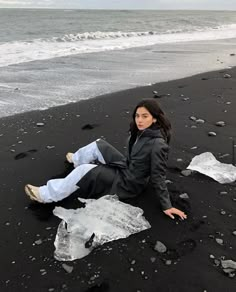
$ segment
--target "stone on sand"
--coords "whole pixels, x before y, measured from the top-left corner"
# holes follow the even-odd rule
[[[163,242],[157,241],[155,245],[154,250],[155,250],[160,253],[165,253],[167,251],[167,247],[162,243]]]

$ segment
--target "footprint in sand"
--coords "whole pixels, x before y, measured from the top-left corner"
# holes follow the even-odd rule
[[[187,239],[177,243],[177,247],[174,249],[168,249],[166,253],[164,253],[161,257],[161,259],[165,262],[168,260],[177,260],[181,257],[193,252],[197,245],[196,241],[192,239]]]
[[[37,152],[37,150],[36,149],[32,149],[25,152],[22,152],[16,155],[15,155],[14,159],[16,160],[25,158],[25,157],[29,156],[29,154]]]
[[[195,240],[191,239],[187,239],[187,240],[182,241],[177,244],[177,251],[180,256],[183,256],[188,254],[192,252],[196,248],[197,244]]]
[[[81,127],[82,130],[90,130],[95,129],[93,128],[100,126],[97,124],[87,124]]]

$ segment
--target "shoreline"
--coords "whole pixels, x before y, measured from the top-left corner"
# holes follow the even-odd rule
[[[236,184],[222,185],[205,176],[195,173],[187,177],[181,175],[181,170],[185,169],[194,156],[203,152],[210,151],[223,163],[232,163],[232,138],[236,139],[235,133],[236,123],[235,119],[236,105],[235,99],[236,89],[236,67],[232,68],[204,73],[185,78],[118,92],[42,111],[30,112],[0,119],[1,126],[0,147],[1,169],[0,209],[3,234],[1,238],[1,278],[0,290],[4,292],[32,291],[36,292],[49,291],[73,291],[90,292],[95,291],[130,292],[139,290],[145,292],[187,291],[191,292],[208,291],[220,292],[234,290],[235,280],[224,273],[219,263],[222,258],[235,260],[236,238],[232,233],[235,229]],[[87,257],[66,264],[74,268],[71,273],[66,272],[61,263],[53,258],[55,234],[60,221],[52,213],[53,207],[78,208],[76,195],[55,204],[42,205],[30,202],[25,196],[23,187],[27,183],[40,185],[50,178],[63,176],[69,170],[64,162],[66,152],[72,151],[98,138],[102,137],[123,152],[132,110],[141,98],[153,98],[153,89],[161,96],[158,100],[172,123],[173,130],[167,175],[167,179],[171,181],[168,186],[174,205],[187,211],[188,217],[187,221],[171,220],[160,211],[158,203],[151,193],[146,193],[128,203],[142,208],[146,219],[150,222],[152,228],[123,240],[114,241],[97,248]],[[153,250],[157,240],[161,241],[168,247],[168,252],[162,255]],[[226,127],[218,127],[214,124],[218,121],[225,121]],[[187,193],[190,199],[186,201],[178,196],[183,193]],[[190,119],[191,116],[204,120],[202,124]],[[209,130],[216,133],[215,137],[208,136]],[[217,243],[216,239],[223,239],[223,244]],[[224,74],[229,74],[230,78],[225,78]],[[91,127],[83,129],[88,123]],[[41,240],[39,245],[36,240]]]
[[[95,100],[110,98],[110,96],[122,95],[123,92],[125,96],[129,92],[135,91],[135,92],[139,90],[144,91],[150,91],[150,95],[149,98],[151,98],[155,95],[151,92],[156,91],[157,86],[164,86],[168,83],[172,82],[179,83],[177,82],[183,83],[189,79],[194,78],[206,78],[208,77],[203,77],[209,75],[216,74],[221,71],[227,73],[228,71],[236,69],[236,64],[235,66],[222,68],[220,69],[203,72],[175,79],[167,80],[154,83],[151,83],[147,85],[143,85],[135,87],[133,87],[103,94],[85,99],[83,99],[76,101],[54,106],[44,109],[39,109],[22,112],[7,116],[0,117],[0,124],[1,122],[2,121],[9,120],[17,118],[24,118],[25,115],[30,115],[36,113],[45,113],[56,110],[68,111],[69,110],[75,105],[76,107],[80,104]]]
[[[109,52],[93,54],[85,54],[68,57],[56,58],[45,61],[39,61],[24,63],[3,68],[0,74],[1,82],[0,100],[1,102],[1,115],[8,116],[16,114],[20,112],[28,112],[34,109],[40,109],[51,108],[60,104],[64,105],[78,101],[108,94],[152,84],[153,86],[157,83],[171,81],[217,70],[223,70],[236,65],[236,58],[234,55],[236,51],[236,39],[229,39],[231,40],[185,43],[177,43],[173,45],[168,44]]]

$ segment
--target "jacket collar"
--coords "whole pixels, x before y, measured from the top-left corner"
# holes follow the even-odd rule
[[[140,151],[140,150],[147,141],[152,139],[155,138],[163,138],[163,136],[159,128],[155,129],[148,128],[148,129],[143,130],[138,132],[136,140],[132,147],[131,154],[133,155]],[[130,151],[129,152],[130,154]]]

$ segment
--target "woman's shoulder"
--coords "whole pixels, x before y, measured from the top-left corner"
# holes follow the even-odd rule
[[[154,140],[153,144],[153,148],[156,149],[167,149],[165,150],[169,149],[169,146],[167,142],[164,138],[165,137],[157,137],[152,140]]]

